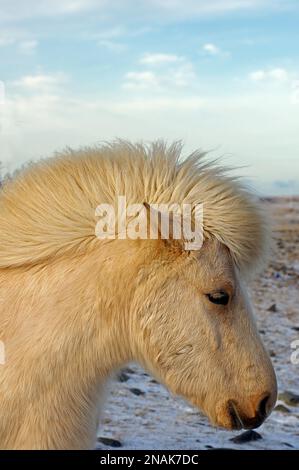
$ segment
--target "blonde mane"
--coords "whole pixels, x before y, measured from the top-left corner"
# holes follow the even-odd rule
[[[49,159],[40,161],[24,170],[13,180],[6,183],[1,190],[0,201],[0,229],[1,233],[0,254],[0,268],[4,268],[38,264],[58,257],[90,251],[99,241],[95,235],[96,218],[94,209],[101,203],[114,204],[118,195],[126,195],[128,204],[147,202],[148,204],[159,203],[203,203],[204,213],[204,237],[215,237],[228,247],[237,265],[247,273],[258,265],[266,251],[267,239],[266,233],[267,225],[258,203],[251,193],[235,178],[228,175],[225,169],[207,161],[204,153],[196,151],[184,160],[181,157],[182,146],[179,142],[168,146],[162,141],[155,142],[150,145],[134,144],[124,141],[117,141],[110,144],[74,151],[70,149]]]

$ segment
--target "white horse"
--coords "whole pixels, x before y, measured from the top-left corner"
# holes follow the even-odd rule
[[[101,391],[110,374],[128,361],[136,360],[175,393],[183,396],[206,413],[214,424],[230,429],[253,428],[260,425],[270,412],[276,400],[276,379],[271,363],[258,334],[243,282],[260,262],[267,248],[266,224],[258,204],[242,185],[213,164],[209,164],[198,151],[181,162],[179,143],[168,147],[161,141],[145,146],[119,141],[102,147],[67,152],[29,167],[14,180],[5,184],[0,195],[0,339],[5,347],[6,362],[0,365],[0,446],[4,449],[70,449],[93,448],[96,439]],[[125,195],[128,203],[152,203],[204,204],[204,243],[199,251],[185,251],[183,240],[117,239],[99,240],[95,235],[95,209],[101,202],[115,204],[118,195]]]

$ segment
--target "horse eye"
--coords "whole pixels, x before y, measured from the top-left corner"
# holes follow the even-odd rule
[[[209,301],[215,304],[223,305],[227,305],[229,301],[229,294],[223,291],[219,291],[211,294],[207,294]]]

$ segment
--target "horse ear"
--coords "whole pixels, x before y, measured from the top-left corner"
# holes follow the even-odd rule
[[[147,210],[148,232],[149,238],[156,239],[163,239],[167,244],[175,240],[178,243],[182,242],[182,232],[181,215],[175,215],[174,211],[171,210],[163,212],[157,209],[146,202],[143,203],[143,204]]]

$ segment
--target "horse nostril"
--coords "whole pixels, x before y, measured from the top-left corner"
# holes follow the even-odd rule
[[[269,400],[270,396],[268,393],[260,402],[258,408],[258,414],[262,419],[266,417],[268,413],[268,407],[267,407]]]

